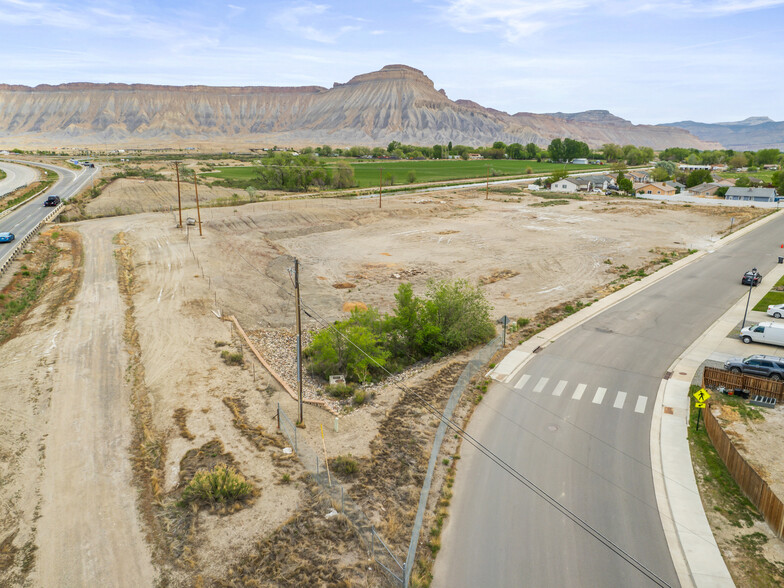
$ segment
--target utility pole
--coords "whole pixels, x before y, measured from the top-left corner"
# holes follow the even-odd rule
[[[178,199],[179,221],[178,228],[182,228],[182,218],[181,195],[180,183],[179,168],[179,162],[175,162],[174,165],[175,165],[177,181],[178,195]]]
[[[296,306],[297,349],[297,376],[298,392],[299,424],[304,424],[303,407],[302,375],[301,354],[301,328],[300,305],[300,293],[298,271],[298,259],[294,259],[294,279]]]
[[[381,208],[382,187],[383,183],[383,167],[380,166],[379,173],[380,173],[379,186],[379,208]]]
[[[200,214],[199,200],[198,195],[197,174],[194,168],[194,182],[196,199],[197,213],[199,229],[200,236],[203,236],[202,229]]]

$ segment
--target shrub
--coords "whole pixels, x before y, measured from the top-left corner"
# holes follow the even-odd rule
[[[354,404],[358,406],[363,404],[366,400],[366,396],[365,391],[361,390],[357,390],[354,394],[353,400]]]
[[[234,469],[223,464],[218,464],[210,471],[201,470],[196,472],[193,478],[183,490],[182,503],[202,502],[210,504],[230,502],[241,500],[252,494],[252,488],[245,478]]]
[[[530,323],[530,319],[521,317],[519,318],[518,318],[516,322],[517,326],[521,328],[526,326]]]
[[[343,384],[336,384],[332,385],[327,385],[324,390],[332,397],[340,399],[344,399],[350,397],[354,392],[354,387],[349,385]]]
[[[353,459],[350,454],[347,456],[338,456],[332,460],[331,466],[333,471],[344,476],[354,476],[358,471],[358,466],[357,461]]]
[[[241,366],[244,365],[244,360],[242,352],[238,352],[232,353],[227,350],[223,350],[221,353],[221,357],[227,365],[237,365]]]

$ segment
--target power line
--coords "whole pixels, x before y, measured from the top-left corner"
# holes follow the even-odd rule
[[[666,581],[577,514],[561,503],[471,435],[455,422],[415,391],[398,382],[394,385],[413,396],[429,413],[436,417],[475,448],[518,482],[522,484],[579,527],[649,579],[659,586],[671,586]],[[299,301],[306,315],[325,327],[333,331],[388,376],[394,375],[385,367],[381,365],[371,356],[306,303]],[[270,278],[229,244],[236,254],[261,275],[291,297],[296,296]]]

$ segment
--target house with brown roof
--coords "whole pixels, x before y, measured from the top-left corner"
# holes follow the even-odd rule
[[[716,192],[721,186],[715,183],[703,183],[692,187],[688,189],[688,192],[695,196],[702,197],[710,196],[714,196]]]
[[[625,177],[630,180],[634,183],[649,183],[653,180],[650,175],[647,171],[635,170],[625,173]]]
[[[664,183],[656,182],[643,182],[645,183],[634,184],[635,193],[650,195],[671,196],[676,194],[676,188],[675,188]]]

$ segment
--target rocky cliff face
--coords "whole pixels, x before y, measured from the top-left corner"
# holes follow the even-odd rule
[[[526,113],[511,115],[467,101],[451,101],[422,71],[403,65],[389,65],[376,72],[359,75],[344,83],[335,83],[331,89],[319,87],[243,87],[169,86],[80,83],[34,87],[0,85],[0,143],[6,147],[29,145],[63,146],[78,145],[128,145],[161,146],[191,142],[274,144],[297,146],[327,144],[334,146],[384,145],[393,140],[420,145],[447,144],[487,145],[495,141],[547,144],[555,137],[570,137],[597,146],[607,142],[652,146],[657,149],[672,146],[714,147],[681,129],[635,125],[601,110],[583,113],[542,115]]]

